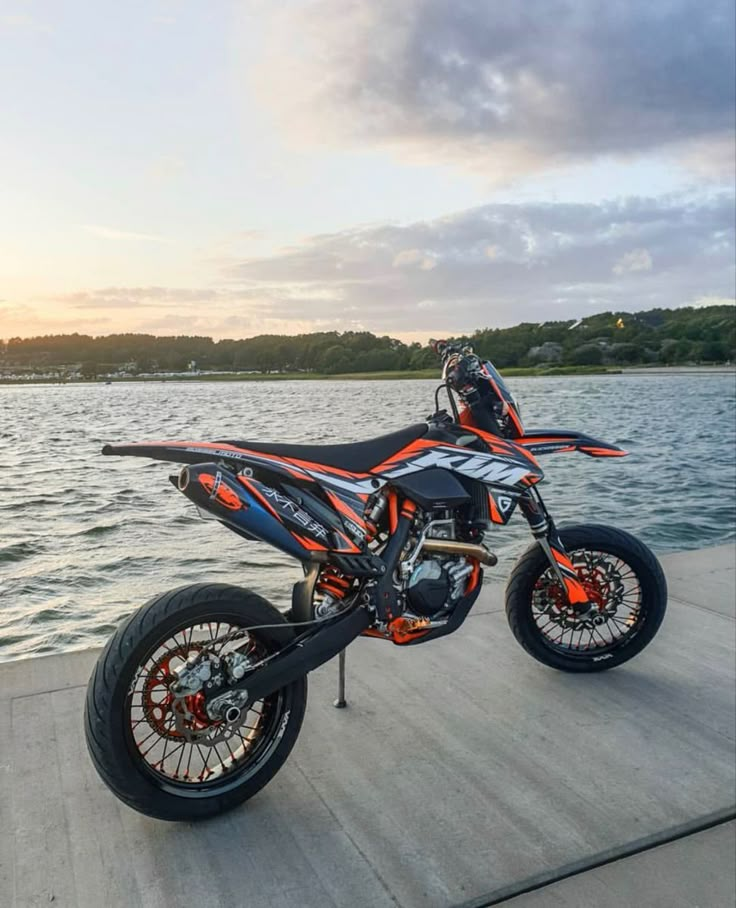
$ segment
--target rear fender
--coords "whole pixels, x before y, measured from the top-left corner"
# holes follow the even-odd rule
[[[545,454],[578,451],[592,457],[617,457],[626,456],[628,452],[614,445],[572,430],[546,429],[528,429],[522,437],[514,440],[515,444],[526,449],[535,456]]]
[[[162,441],[152,442],[131,443],[116,445],[106,445],[101,449],[104,456],[134,456],[150,458],[161,461],[188,464],[210,463],[214,461],[223,461],[238,469],[246,467],[263,467],[301,479],[308,478],[305,471],[279,457],[261,454],[240,448],[228,442],[213,442]]]

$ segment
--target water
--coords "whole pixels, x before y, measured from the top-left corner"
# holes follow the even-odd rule
[[[122,618],[154,594],[188,582],[217,580],[251,586],[281,607],[288,604],[291,584],[302,575],[297,563],[263,544],[246,542],[214,522],[203,522],[186,499],[166,481],[177,466],[133,458],[103,458],[98,454],[102,443],[165,438],[204,440],[232,437],[300,442],[354,441],[400,428],[430,413],[435,381],[290,382],[174,383],[0,387],[0,660],[101,645]],[[669,375],[510,379],[528,426],[575,428],[629,449],[631,457],[598,461],[576,453],[542,458],[547,477],[540,490],[558,523],[594,521],[614,524],[635,533],[660,553],[734,540],[734,376]],[[508,527],[495,529],[485,540],[502,558],[492,573],[505,580],[514,558],[529,542],[529,530],[520,515]]]

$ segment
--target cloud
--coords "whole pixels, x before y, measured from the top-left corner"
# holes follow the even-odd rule
[[[324,318],[315,318],[306,304],[299,318],[295,312],[285,317],[280,314],[278,301],[253,301],[247,288],[230,291],[219,291],[215,288],[201,290],[181,288],[125,288],[121,287],[56,296],[52,301],[34,301],[30,304],[0,305],[0,338],[76,332],[93,334],[131,332],[165,335],[178,334],[193,334],[216,337],[246,337],[264,333],[293,334],[319,330],[365,330],[358,320],[338,311]]]
[[[247,259],[228,273],[228,280],[261,291],[264,311],[278,312],[282,317],[330,319],[355,311],[369,330],[383,332],[446,328],[459,332],[482,326],[570,318],[608,309],[638,309],[687,305],[702,297],[731,297],[734,279],[733,194],[723,194],[708,198],[627,199],[599,204],[491,204],[433,220],[406,225],[374,226],[319,236],[272,256]],[[433,268],[421,268],[425,260],[434,262]]]
[[[222,297],[224,293],[213,288],[172,288],[156,286],[147,287],[112,287],[102,288],[91,291],[81,291],[54,297],[54,301],[79,309],[118,309],[123,310],[140,307],[157,308],[176,307],[195,304],[209,304]],[[224,294],[229,299],[232,295]],[[245,295],[240,291],[239,297]]]
[[[620,275],[634,272],[651,271],[653,263],[651,255],[647,249],[639,248],[626,253],[616,262],[612,269],[615,274]]]
[[[98,334],[116,329],[109,318],[97,315],[92,318],[79,318],[78,314],[70,318],[68,313],[55,311],[44,311],[25,302],[16,304],[0,305],[0,338],[23,337],[53,333],[89,332]]]
[[[432,270],[437,264],[437,260],[433,256],[418,249],[401,250],[394,258],[392,267],[416,266],[423,270]]]
[[[472,0],[309,0],[272,11],[266,54],[256,76],[270,110],[282,124],[316,140],[391,147],[434,162],[443,157],[505,175],[612,154],[626,156],[670,148],[702,169],[734,164],[731,150],[734,119],[734,9],[732,0],[662,0],[653,4],[634,0],[598,3],[587,0],[535,0],[504,4]]]
[[[732,299],[734,291],[734,195],[725,193],[706,197],[680,196],[652,199],[632,198],[597,204],[489,204],[439,218],[401,225],[383,224],[318,235],[270,255],[250,256],[224,268],[216,284],[196,287],[139,286],[87,289],[38,302],[68,331],[99,320],[105,330],[203,334],[220,337],[327,330],[367,330],[414,339],[522,322],[577,318],[594,312],[699,305]],[[41,334],[38,314],[17,312],[12,322],[25,321]]]
[[[168,242],[167,238],[160,235],[147,233],[122,230],[99,225],[82,225],[83,230],[91,234],[106,239],[119,240],[129,240],[153,242]]]
[[[335,330],[337,324],[333,319],[316,322],[308,318],[298,321],[285,321],[277,317],[266,317],[251,314],[229,315],[217,312],[210,314],[172,314],[140,321],[134,330],[157,334],[193,334],[206,336],[238,338],[267,334],[296,334],[319,330]]]
[[[187,166],[184,160],[178,157],[171,155],[160,155],[154,159],[148,168],[147,172],[149,177],[157,184],[164,184],[175,181],[185,174]]]
[[[17,13],[19,14],[8,14],[0,16],[0,28],[23,30],[46,32],[50,31],[48,25],[40,21],[36,18],[27,14]]]

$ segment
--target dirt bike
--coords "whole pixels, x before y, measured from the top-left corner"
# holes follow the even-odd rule
[[[143,813],[166,820],[197,820],[232,808],[251,797],[276,775],[295,743],[305,713],[308,673],[343,651],[359,635],[413,647],[455,632],[463,624],[482,588],[485,570],[498,560],[483,542],[518,510],[528,522],[534,541],[513,569],[507,588],[506,612],[513,635],[531,656],[548,666],[571,672],[596,672],[618,666],[639,653],[654,637],[664,617],[667,595],[663,571],[651,551],[627,532],[595,524],[557,529],[540,496],[540,455],[576,451],[594,457],[624,457],[625,450],[574,431],[524,428],[519,407],[497,370],[466,346],[440,341],[433,344],[443,363],[442,382],[435,395],[435,413],[424,422],[361,443],[314,446],[243,441],[137,443],[105,447],[102,454],[142,456],[185,464],[171,482],[196,506],[245,539],[263,541],[300,560],[305,577],[294,585],[290,610],[284,614],[251,590],[220,583],[199,583],[158,595],[130,616],[107,643],[89,683],[84,715],[88,750],[103,781],[125,803]],[[450,412],[439,407],[442,392],[448,395]]]

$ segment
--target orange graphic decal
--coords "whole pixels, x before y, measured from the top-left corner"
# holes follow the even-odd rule
[[[221,478],[204,473],[199,475],[199,481],[209,494],[212,499],[224,507],[231,510],[239,510],[244,507],[243,503],[234,491],[222,482]]]

